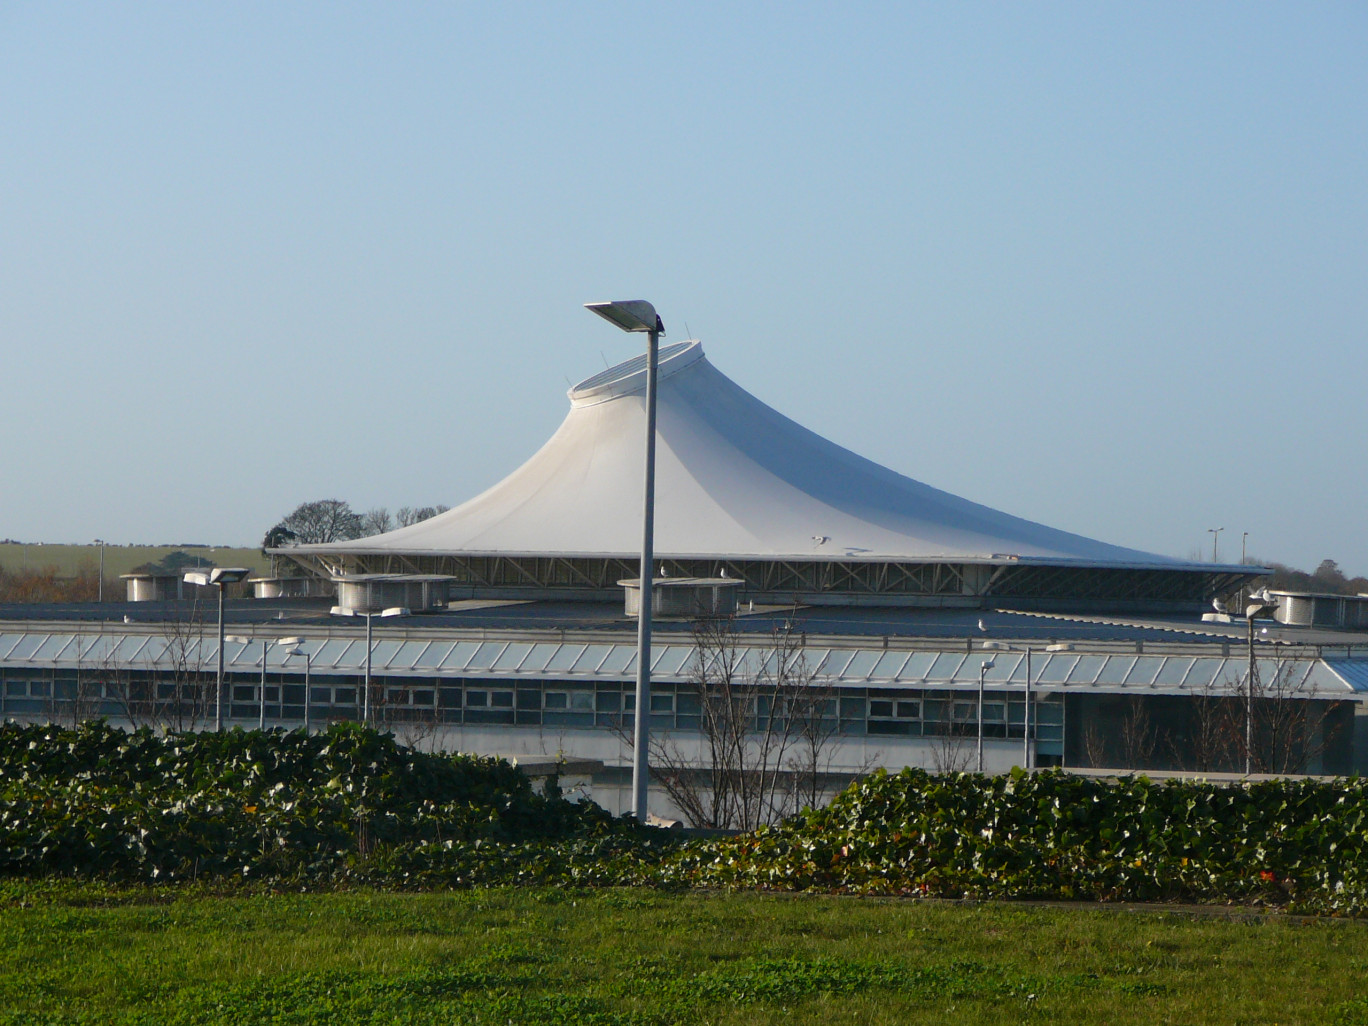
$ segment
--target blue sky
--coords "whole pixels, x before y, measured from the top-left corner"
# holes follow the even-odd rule
[[[462,502],[530,456],[563,418],[567,385],[634,353],[635,342],[581,310],[587,299],[645,297],[657,304],[672,339],[699,336],[717,367],[776,408],[849,448],[923,481],[1022,516],[1123,545],[1184,557],[1210,551],[1208,528],[1223,527],[1221,559],[1236,559],[1246,530],[1252,555],[1311,568],[1323,557],[1368,574],[1363,399],[1368,373],[1368,6],[1341,4],[235,4],[9,3],[0,7],[0,334],[6,385],[0,405],[0,535],[24,540],[251,543],[301,500],[337,496],[360,508]]]

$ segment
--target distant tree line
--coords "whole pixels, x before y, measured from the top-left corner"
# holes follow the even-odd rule
[[[400,508],[392,515],[387,508],[379,507],[360,513],[343,500],[331,498],[302,503],[265,533],[262,545],[263,550],[294,544],[323,544],[372,536],[421,522],[448,510],[445,505]]]
[[[1266,581],[1268,588],[1276,590],[1296,591],[1351,595],[1368,592],[1368,577],[1360,576],[1349,578],[1342,572],[1334,559],[1324,559],[1313,572],[1309,573],[1275,562],[1266,563],[1274,572]]]

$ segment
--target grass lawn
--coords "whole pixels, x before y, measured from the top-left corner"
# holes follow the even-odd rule
[[[11,882],[0,887],[0,1023],[857,1023],[1368,1023],[1368,923],[1193,915],[1164,911],[925,903],[829,897],[525,889],[416,894],[372,893],[231,896]]]

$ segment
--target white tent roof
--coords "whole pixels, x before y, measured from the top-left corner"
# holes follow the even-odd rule
[[[665,346],[660,352],[655,546],[658,557],[695,558],[906,561],[1037,561],[1173,569],[1193,565],[1052,529],[955,496],[886,469],[815,434],[756,399],[709,364],[697,340]],[[348,542],[298,547],[299,552],[599,556],[635,557],[640,549],[645,420],[645,357],[636,357],[570,389],[571,408],[560,428],[530,460],[486,492],[443,514],[397,531]]]

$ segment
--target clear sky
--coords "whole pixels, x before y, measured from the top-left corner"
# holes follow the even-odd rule
[[[1310,568],[1328,556],[1350,574],[1368,574],[1365,390],[1368,370],[1368,4],[1354,3],[743,4],[9,3],[0,9],[0,535],[28,541],[252,543],[301,500],[338,496],[359,508],[463,502],[523,462],[561,422],[567,385],[635,353],[637,342],[582,310],[585,300],[647,297],[661,310],[670,340],[700,336],[715,366],[774,407],[845,446],[920,480],[1029,518],[1122,545],[1183,557],[1211,553],[1209,528],[1222,527],[1221,560],[1235,561],[1247,530],[1251,555]]]

